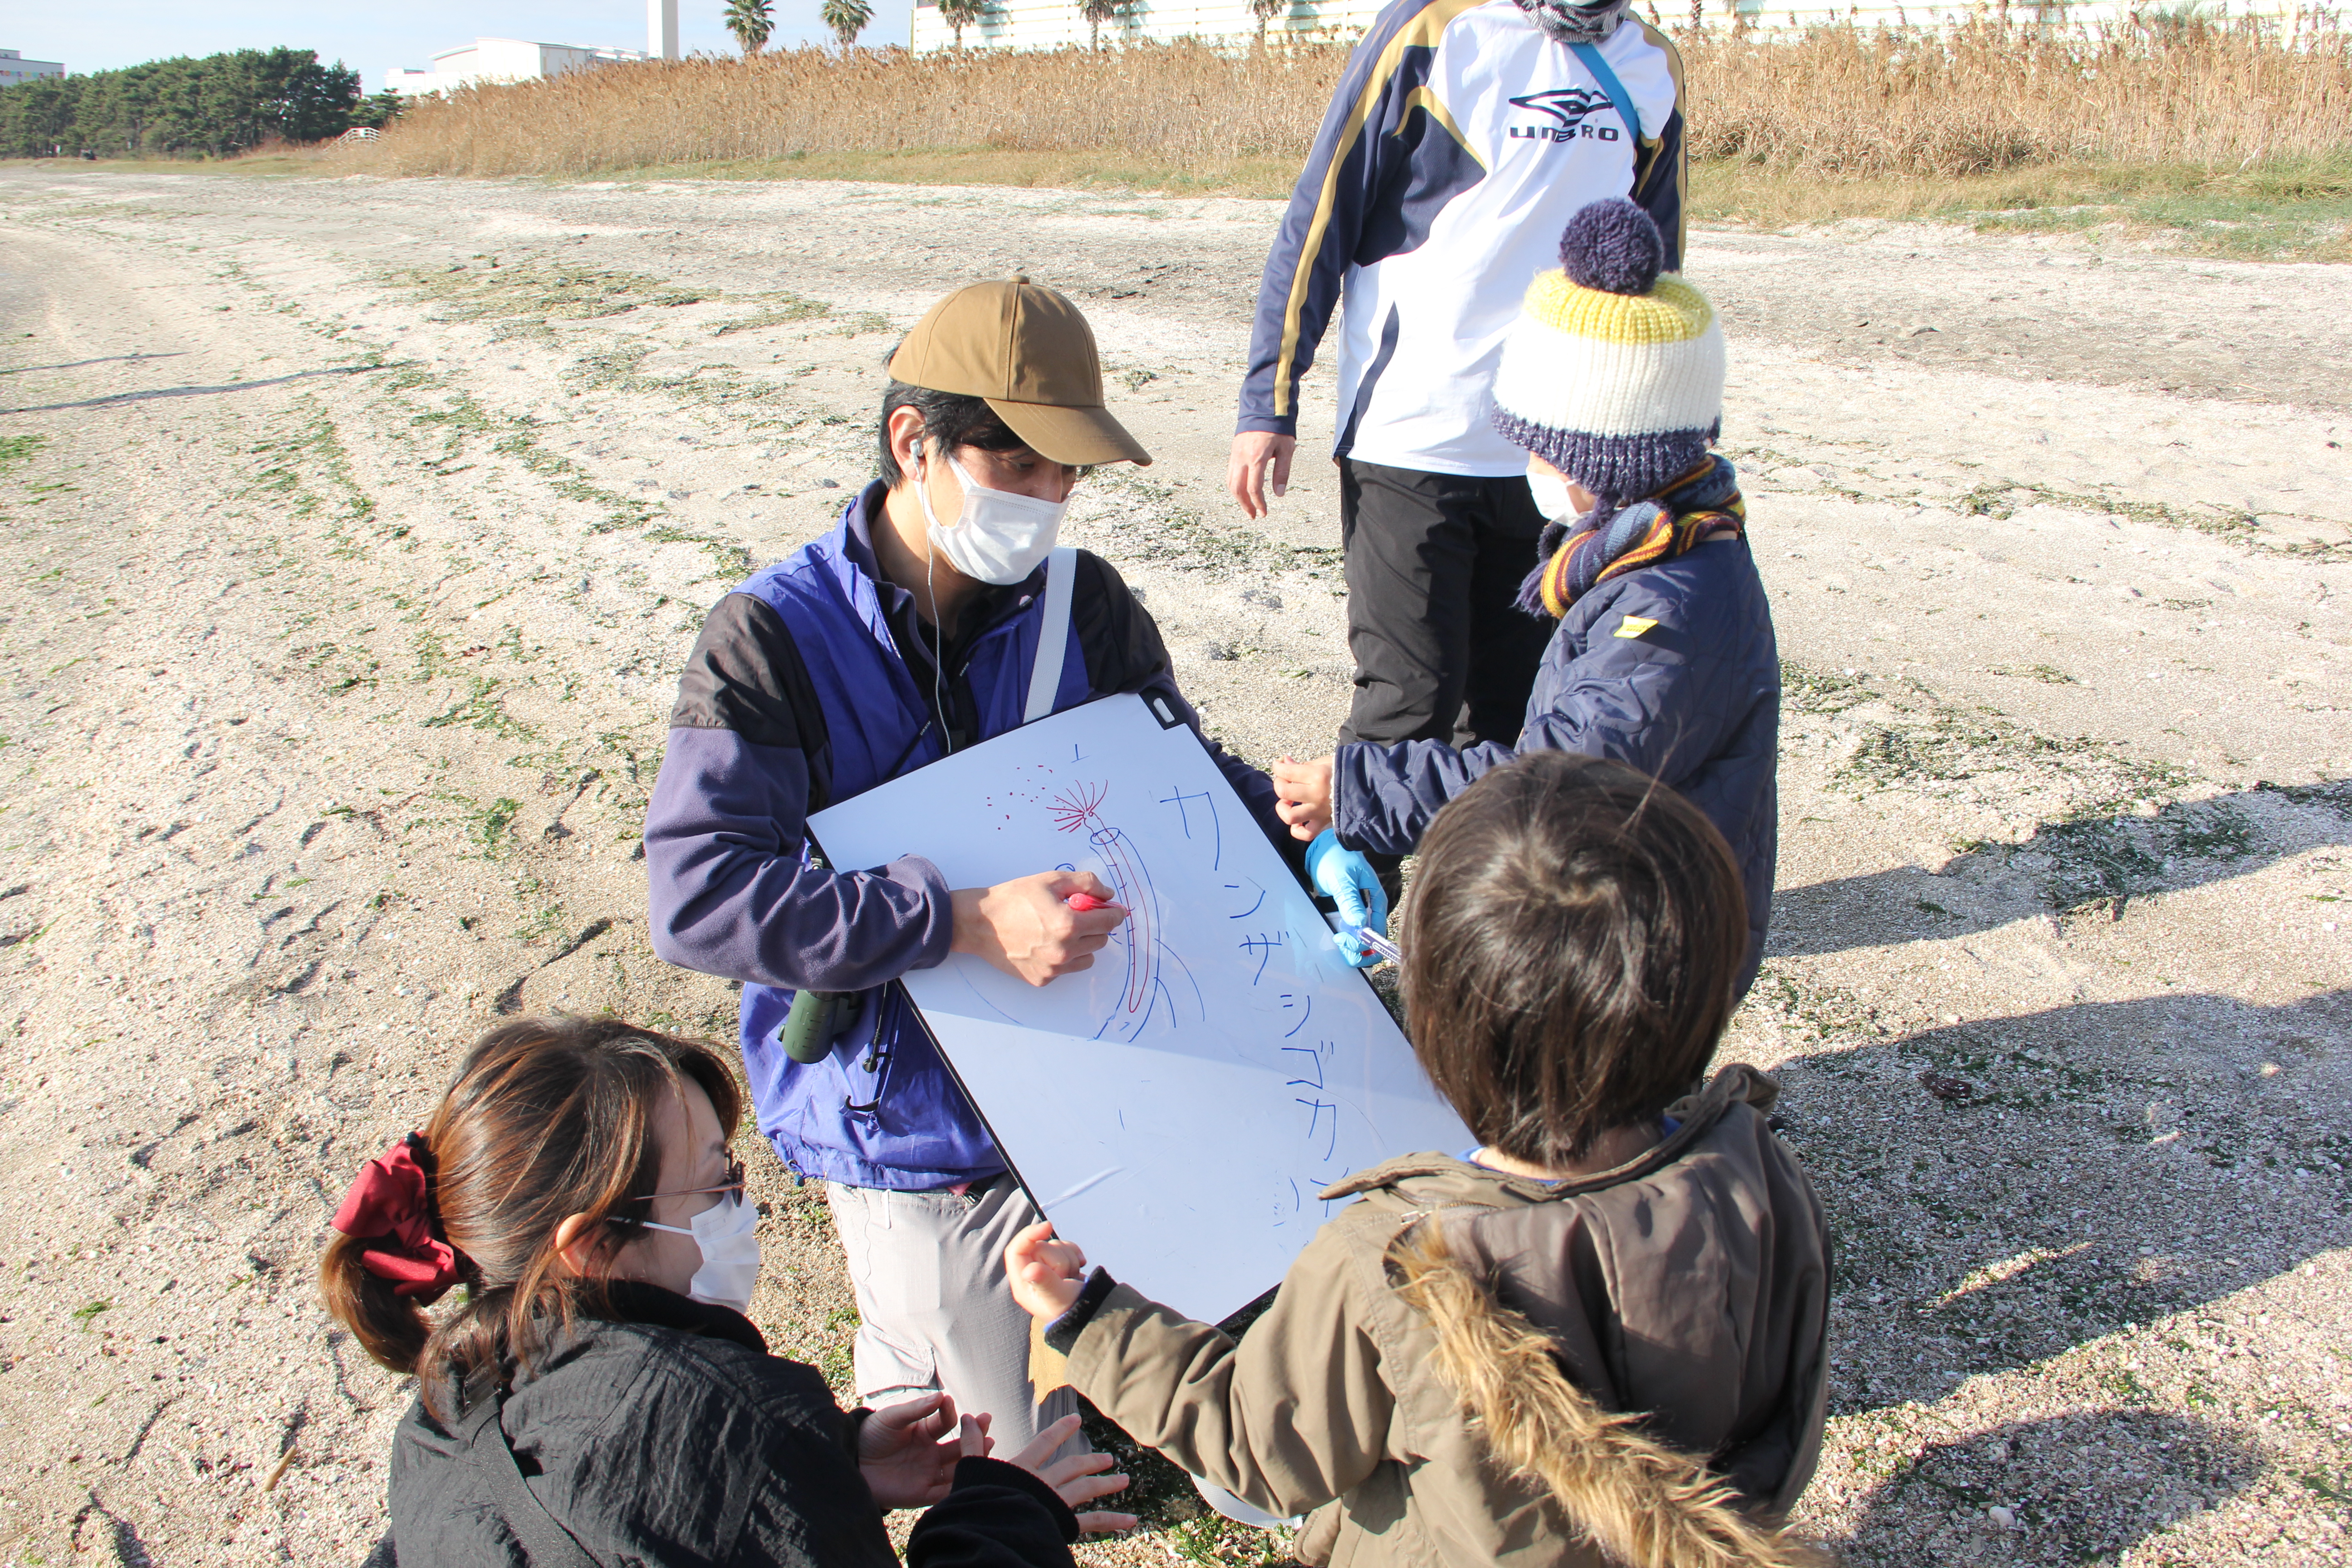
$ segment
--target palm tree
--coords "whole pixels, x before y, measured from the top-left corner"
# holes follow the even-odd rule
[[[820,19],[835,35],[845,54],[854,48],[857,36],[872,21],[873,8],[868,0],[824,0],[820,8]]]
[[[1249,8],[1258,23],[1258,40],[1263,46],[1270,22],[1277,16],[1285,15],[1291,9],[1292,0],[1250,0]]]
[[[1129,0],[1077,0],[1078,13],[1088,21],[1090,28],[1090,47],[1100,49],[1099,30],[1104,22],[1122,18],[1129,9]]]
[[[953,29],[955,48],[961,48],[961,35],[966,26],[978,25],[997,10],[996,0],[938,0],[938,7],[941,19]]]
[[[746,56],[755,55],[761,51],[772,35],[773,24],[772,0],[729,0],[724,16],[725,25],[734,36]]]

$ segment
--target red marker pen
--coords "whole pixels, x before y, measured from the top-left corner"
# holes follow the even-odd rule
[[[1091,895],[1081,892],[1067,896],[1064,901],[1072,910],[1078,912],[1087,912],[1103,909],[1120,909],[1124,908],[1108,900],[1098,899]]]

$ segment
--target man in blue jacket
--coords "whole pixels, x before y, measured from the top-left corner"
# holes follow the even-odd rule
[[[1022,1447],[1041,1423],[1027,1375],[1028,1322],[1003,1283],[1003,1246],[1037,1215],[893,980],[964,952],[1036,985],[1089,966],[1125,916],[1119,910],[1072,910],[1070,895],[1112,896],[1094,876],[1049,869],[993,887],[952,889],[930,861],[911,857],[880,868],[827,868],[809,856],[806,816],[1032,720],[1112,693],[1137,692],[1198,729],[1151,618],[1107,562],[1054,543],[1063,510],[1086,465],[1151,459],[1104,407],[1097,349],[1087,323],[1065,296],[1018,279],[962,289],[934,306],[896,351],[883,403],[879,479],[851,500],[832,533],[751,578],[712,609],[684,672],[646,829],[653,944],[666,961],[743,982],[740,1042],[760,1128],[796,1174],[825,1180],[861,1310],[854,1366],[860,1400],[876,1406],[944,1387],[965,1411],[991,1413],[999,1446]],[[828,1055],[806,1066],[789,1058],[778,1037],[799,989],[858,995]],[[1287,847],[1267,777],[1202,741],[1274,842]],[[1326,854],[1326,873],[1371,880],[1359,857]]]
[[[1349,849],[1409,854],[1441,807],[1486,771],[1527,750],[1561,750],[1625,763],[1683,792],[1722,832],[1741,868],[1751,937],[1738,986],[1746,991],[1759,965],[1776,871],[1779,658],[1769,602],[1746,537],[1746,513],[1730,461],[1708,450],[1720,427],[1726,356],[1719,321],[1705,296],[1678,277],[1661,274],[1669,247],[1641,207],[1623,199],[1594,203],[1570,220],[1558,243],[1562,266],[1531,283],[1502,357],[1493,391],[1495,429],[1522,449],[1530,484],[1550,521],[1514,614],[1550,629],[1545,657],[1516,741],[1455,749],[1435,740],[1341,746],[1334,757],[1275,768],[1285,816],[1301,838],[1332,830]]]
[[[1357,47],[1305,164],[1264,270],[1229,468],[1230,489],[1249,515],[1264,515],[1266,488],[1282,494],[1296,450],[1300,382],[1339,309],[1337,444],[1354,693],[1340,741],[1387,744],[1426,738],[1465,746],[1514,739],[1546,643],[1542,627],[1507,612],[1547,520],[1529,500],[1523,452],[1490,426],[1488,391],[1522,291],[1544,267],[1569,216],[1595,199],[1632,196],[1652,215],[1667,243],[1667,270],[1678,268],[1683,238],[1684,125],[1680,58],[1662,32],[1628,15],[1630,0],[1392,0]]]

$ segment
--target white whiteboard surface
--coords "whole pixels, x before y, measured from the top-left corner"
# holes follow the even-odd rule
[[[1327,1215],[1317,1192],[1352,1172],[1415,1150],[1458,1152],[1475,1142],[1427,1083],[1400,1031],[1363,976],[1344,962],[1322,917],[1188,727],[1164,728],[1139,697],[1123,694],[1043,719],[813,815],[808,826],[835,868],[876,868],[909,853],[931,859],[953,888],[986,886],[1060,867],[1094,872],[1134,912],[1089,970],[1034,988],[967,954],[903,977],[909,994],[1019,1177],[1062,1234],[1118,1279],[1194,1318],[1216,1321],[1274,1286]]]

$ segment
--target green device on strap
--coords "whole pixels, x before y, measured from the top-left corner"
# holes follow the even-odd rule
[[[827,992],[804,989],[797,992],[778,1037],[787,1056],[797,1064],[811,1065],[828,1058],[839,1035],[855,1018],[859,993]]]
[[[788,1058],[802,1065],[813,1065],[831,1055],[835,1039],[856,1018],[858,992],[824,992],[803,988],[796,993],[778,1038]],[[829,869],[824,858],[811,844],[807,860],[809,868],[820,870]]]

